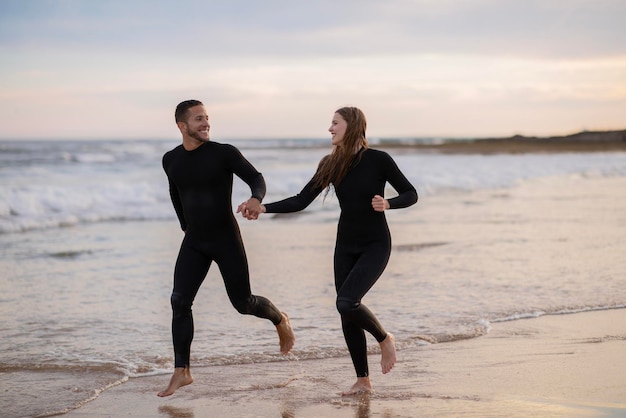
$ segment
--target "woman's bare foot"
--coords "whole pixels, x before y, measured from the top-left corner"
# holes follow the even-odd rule
[[[373,389],[370,381],[369,377],[358,377],[357,380],[349,390],[341,393],[342,396],[348,396],[360,394],[365,393],[371,393]]]
[[[172,395],[178,388],[191,384],[194,380],[188,367],[176,367],[174,373],[172,376],[169,384],[167,388],[157,394],[160,397],[164,397]]]
[[[295,343],[295,336],[290,324],[289,318],[286,313],[282,312],[283,318],[282,320],[276,327],[279,337],[280,350],[282,354],[287,354],[293,347]]]
[[[380,343],[380,347],[382,356],[381,361],[382,373],[385,374],[391,371],[396,361],[396,357],[395,338],[391,333],[387,333],[387,337]]]

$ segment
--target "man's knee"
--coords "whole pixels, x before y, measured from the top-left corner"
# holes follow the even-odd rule
[[[255,304],[254,296],[250,296],[250,297],[242,299],[235,299],[231,300],[232,306],[236,309],[238,313],[243,314],[250,314],[253,312],[254,302]]]
[[[171,304],[174,316],[180,316],[189,315],[191,312],[192,300],[179,293],[175,292],[171,294]]]

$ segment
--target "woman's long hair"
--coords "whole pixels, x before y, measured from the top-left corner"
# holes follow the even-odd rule
[[[322,188],[326,188],[326,194],[329,192],[331,183],[335,187],[339,184],[355,161],[355,155],[359,150],[368,148],[368,143],[366,137],[366,119],[364,113],[359,109],[355,107],[343,107],[336,111],[347,123],[346,131],[340,144],[334,146],[332,152],[321,160],[314,178],[314,185]],[[356,158],[360,158],[360,152]]]

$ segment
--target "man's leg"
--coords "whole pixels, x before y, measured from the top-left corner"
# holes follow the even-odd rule
[[[290,351],[295,342],[295,337],[287,315],[278,310],[270,300],[262,296],[251,294],[248,265],[244,247],[239,235],[226,242],[222,242],[219,253],[215,255],[215,260],[219,267],[222,275],[227,293],[232,304],[239,313],[252,315],[270,320],[276,327],[279,338],[280,349],[281,353],[286,354]]]
[[[171,298],[171,302],[173,314],[172,325],[172,335],[174,348],[175,370],[167,388],[157,394],[161,397],[172,395],[178,388],[193,383],[193,377],[190,371],[190,350],[194,332],[194,325],[192,311],[193,301],[206,275],[211,264],[211,259],[201,253],[190,244],[191,240],[185,237],[181,246],[174,271],[174,286]]]

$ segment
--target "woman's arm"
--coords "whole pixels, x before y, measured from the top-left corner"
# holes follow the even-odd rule
[[[261,210],[265,213],[288,213],[300,211],[309,206],[321,192],[322,189],[314,186],[314,181],[312,178],[297,195],[275,202],[263,205]]]
[[[415,188],[401,171],[393,159],[385,152],[384,165],[385,176],[388,183],[395,189],[398,194],[398,196],[387,200],[387,209],[392,209],[405,208],[415,204],[418,200],[418,196]]]

